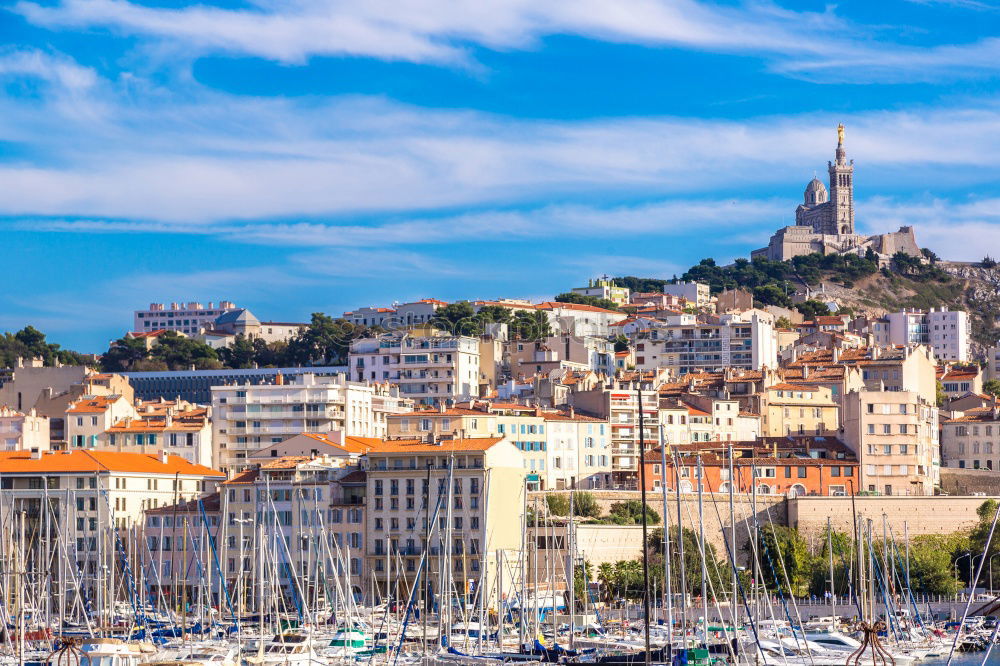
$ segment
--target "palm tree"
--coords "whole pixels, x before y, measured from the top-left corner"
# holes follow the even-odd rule
[[[604,595],[604,599],[606,603],[610,603],[611,599],[611,592],[614,585],[615,571],[615,567],[609,562],[602,562],[598,568],[597,579],[600,585]]]

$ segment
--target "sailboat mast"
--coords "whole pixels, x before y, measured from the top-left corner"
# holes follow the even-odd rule
[[[828,542],[828,548],[830,579],[831,617],[836,617],[836,605],[834,579],[834,567],[831,518],[828,516],[827,520]]]
[[[666,613],[667,625],[668,645],[672,644],[673,630],[673,610],[671,588],[671,575],[670,552],[669,507],[667,493],[666,478],[667,471],[666,446],[664,427],[661,422],[660,429],[661,473],[661,487],[663,503],[664,523],[663,533],[664,537],[664,573],[665,577],[664,590],[664,608]]]
[[[707,579],[708,572],[706,560],[707,551],[706,551],[704,511],[703,508],[703,497],[704,479],[702,461],[700,453],[697,459],[698,481],[698,503],[700,540],[702,552],[701,563],[701,591],[703,607],[703,635],[706,646],[708,642],[708,602]]]
[[[641,378],[640,374],[640,383],[637,388],[637,395],[639,415],[639,468],[642,511],[642,550],[643,584],[644,626],[645,658],[646,666],[650,666],[651,661],[650,644],[650,608],[648,552],[648,523],[646,499],[645,448],[645,425],[642,399]]]

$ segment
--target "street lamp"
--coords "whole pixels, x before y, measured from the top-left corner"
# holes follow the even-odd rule
[[[992,594],[994,589],[993,585],[992,564],[993,559],[1000,555],[1000,553],[996,553],[991,555],[988,561],[989,563],[989,577],[990,593]]]
[[[972,555],[971,551],[959,557],[955,561],[955,575],[956,579],[960,581],[958,570],[958,562],[967,557],[970,558],[970,578],[971,580],[972,559],[971,561]]]

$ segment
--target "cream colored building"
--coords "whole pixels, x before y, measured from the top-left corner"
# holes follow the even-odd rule
[[[762,403],[762,426],[764,436],[835,434],[839,427],[839,409],[830,389],[816,384],[798,383],[782,383],[770,386],[766,389]]]
[[[571,409],[562,411],[515,404],[484,401],[473,401],[455,407],[424,410],[393,416],[389,418],[389,436],[397,438],[416,437],[426,439],[501,436],[505,437],[522,453],[525,472],[537,476],[539,489],[586,488],[607,488],[610,484],[611,464],[608,421],[579,413]]]
[[[35,535],[48,526],[60,537],[27,544],[30,549],[46,548],[45,561],[60,562],[68,550],[75,563],[79,586],[69,580],[57,581],[64,574],[62,567],[53,566],[54,585],[66,593],[68,606],[90,602],[97,607],[110,606],[108,590],[117,590],[117,600],[128,602],[128,593],[121,585],[116,532],[127,542],[130,530],[141,527],[146,509],[192,499],[212,490],[225,477],[221,473],[163,453],[152,455],[83,450],[61,452],[0,452],[0,476],[3,490],[0,494],[0,512],[6,516],[21,514],[27,517],[26,534]],[[51,506],[51,514],[44,509]]]
[[[472,581],[490,586],[490,593],[495,595],[498,569],[502,571],[505,590],[513,590],[513,578],[521,548],[526,493],[523,459],[519,451],[502,437],[432,440],[388,440],[368,454],[366,502],[368,511],[366,560],[377,589],[384,590],[387,580],[398,581],[404,593],[410,590],[422,565],[434,595],[442,588],[440,570],[448,570],[457,590],[468,590]]]
[[[317,456],[291,456],[270,460],[227,481],[222,486],[221,509],[224,538],[220,539],[220,556],[236,603],[243,609],[253,607],[255,567],[258,549],[262,546],[270,551],[277,549],[281,561],[289,563],[276,582],[288,599],[293,600],[297,594],[315,595],[315,581],[327,579],[327,591],[349,590],[356,599],[364,592],[365,524],[365,475],[357,463],[343,457],[321,455]],[[293,589],[290,574],[309,589]],[[344,600],[327,597],[329,603],[341,604]]]
[[[65,419],[66,449],[72,450],[101,448],[105,439],[104,435],[107,430],[120,421],[127,418],[134,419],[137,415],[134,404],[124,396],[116,394],[107,395],[84,395],[72,403],[65,411]]]
[[[873,391],[863,390],[849,393],[844,399],[844,425],[843,440],[857,453],[860,464],[860,490],[888,495],[931,495],[940,482],[940,464],[938,410],[934,404],[925,400],[915,391]]]
[[[286,383],[282,377],[274,384],[250,385],[229,385],[212,387],[212,401],[214,460],[219,468],[227,472],[241,471],[247,466],[246,459],[250,453],[303,432],[321,433],[340,432],[347,436],[380,437],[386,434],[386,419],[389,414],[410,411],[413,402],[403,397],[391,385],[348,382],[346,375],[318,376],[309,373],[296,376]]]
[[[212,463],[213,457],[211,408],[195,406],[185,401],[161,401],[138,403],[135,418],[127,416],[108,427],[99,439],[99,446],[115,451],[142,453],[154,453],[160,450],[183,458],[189,462],[209,467]]]
[[[26,413],[20,412],[4,405],[0,407],[0,451],[29,451],[33,450],[44,451],[50,448],[49,418],[38,415],[34,407]]]

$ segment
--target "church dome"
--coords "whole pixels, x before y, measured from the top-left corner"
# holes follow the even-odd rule
[[[828,201],[828,194],[826,186],[818,178],[814,177],[809,183],[805,189],[804,198],[806,205],[814,205],[824,203]]]

